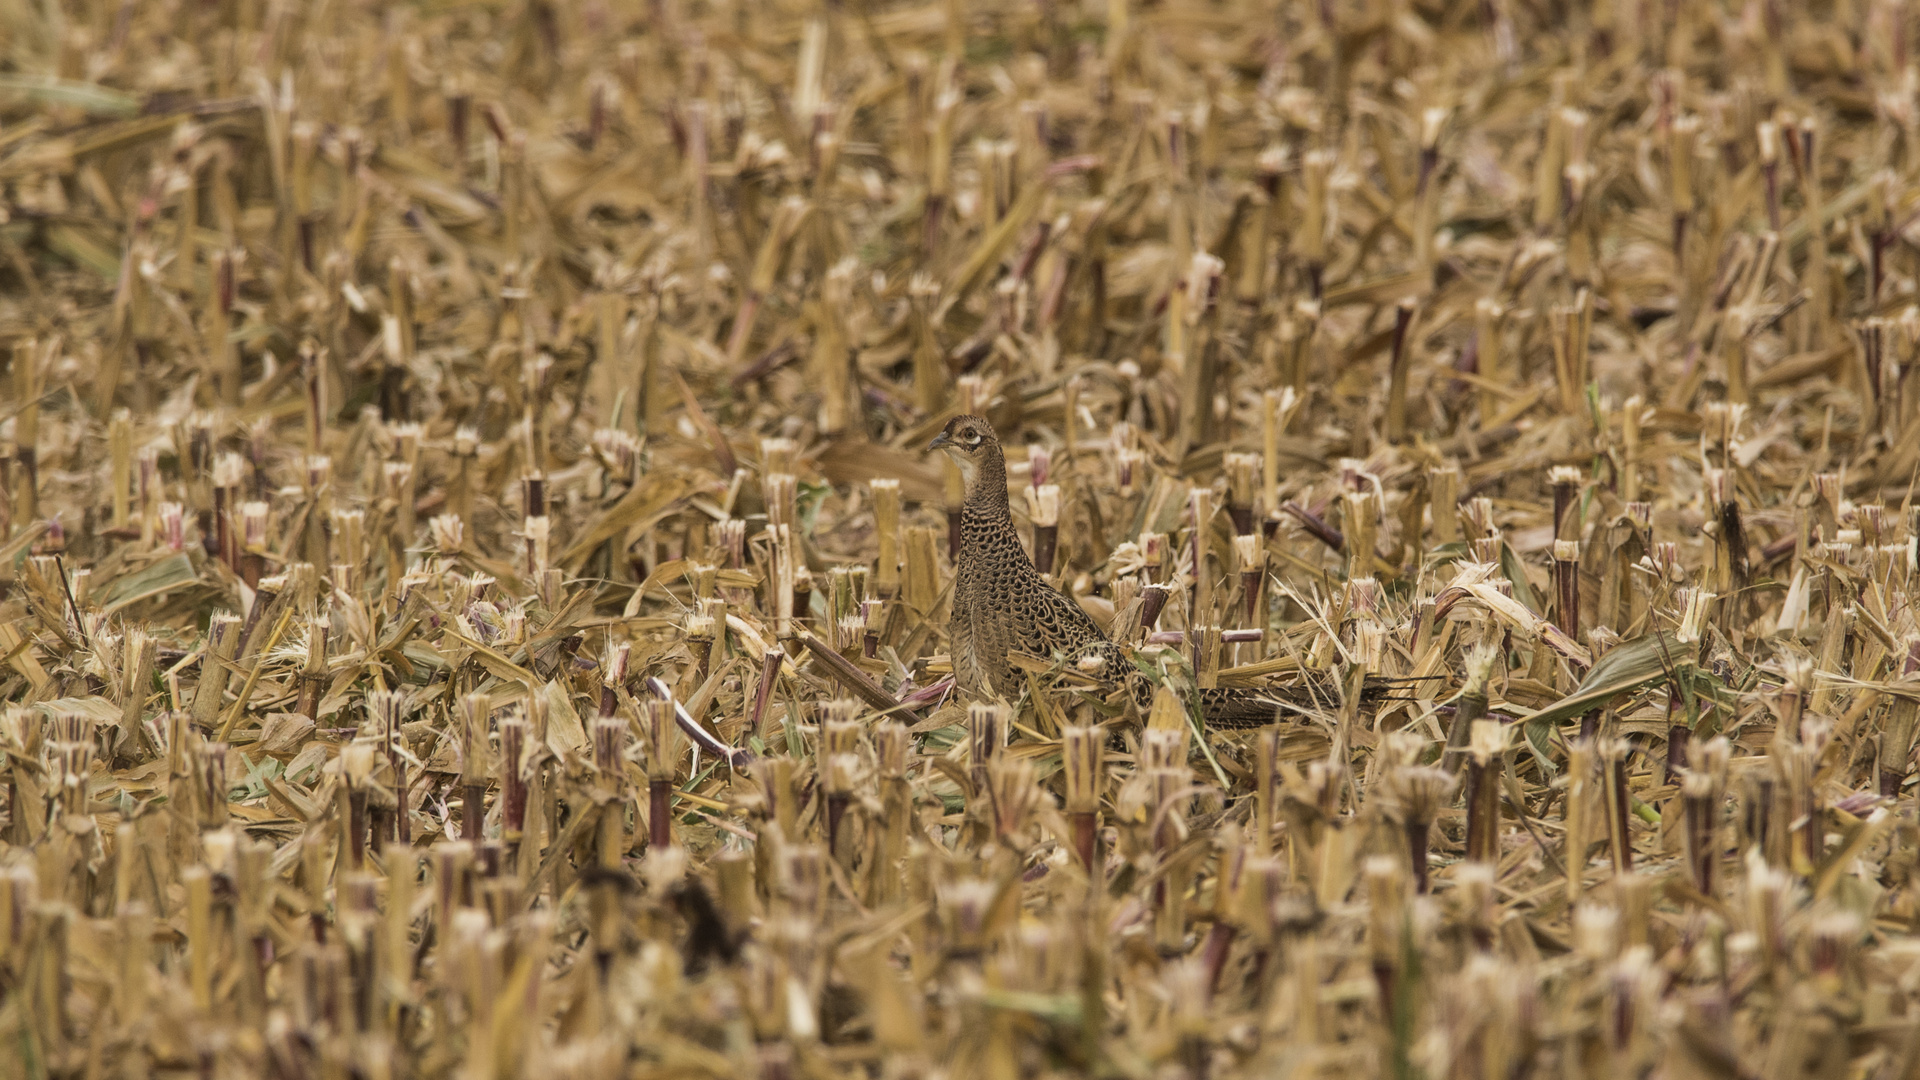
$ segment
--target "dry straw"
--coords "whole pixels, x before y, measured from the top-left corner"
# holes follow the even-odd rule
[[[1915,926],[1920,400],[1920,98],[1909,3],[1591,3],[851,4],[526,3],[306,9],[247,0],[217,5],[0,4],[0,1044],[0,1076],[416,1077],[1417,1076],[1902,1077],[1920,1063]],[[985,414],[1014,454],[1012,511],[1038,567],[1101,622],[1152,695],[1116,694],[1085,657],[1016,655],[1017,701],[955,701],[948,630],[965,476],[921,449],[958,412]],[[1266,687],[1274,722],[1226,732],[1195,722],[1195,689]]]

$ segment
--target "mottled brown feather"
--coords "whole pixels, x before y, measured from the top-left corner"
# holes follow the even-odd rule
[[[970,474],[961,516],[961,542],[953,595],[951,653],[956,684],[964,696],[1015,700],[1023,684],[1023,675],[1010,659],[1013,652],[1076,664],[1083,673],[1115,686],[1123,684],[1143,709],[1151,700],[1153,688],[1075,600],[1052,587],[1035,568],[1022,544],[1010,512],[1004,453],[987,420],[963,415],[950,422],[943,434]],[[1203,689],[1197,693],[1206,722],[1223,727],[1263,726],[1275,721],[1280,697],[1257,689]],[[1098,667],[1086,662],[1098,656]]]

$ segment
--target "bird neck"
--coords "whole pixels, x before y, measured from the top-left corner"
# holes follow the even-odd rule
[[[989,445],[981,454],[978,462],[966,478],[964,509],[972,515],[984,515],[988,517],[1005,517],[1010,514],[1006,467],[1003,452],[998,445]]]

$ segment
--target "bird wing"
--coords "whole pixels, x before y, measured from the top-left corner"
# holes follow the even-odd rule
[[[1023,587],[1014,590],[1011,597],[1014,619],[1026,643],[1024,651],[1047,658],[1061,656],[1073,663],[1091,655],[1098,655],[1109,662],[1100,670],[1084,672],[1109,683],[1118,680],[1121,674],[1112,662],[1117,654],[1100,628],[1075,600],[1050,586],[1036,574]]]
[[[996,692],[986,651],[987,643],[982,640],[984,621],[975,586],[962,587],[966,582],[958,581],[954,590],[950,629],[950,651],[953,674],[958,687],[970,697],[987,697]],[[967,577],[966,567],[961,568],[961,578]]]

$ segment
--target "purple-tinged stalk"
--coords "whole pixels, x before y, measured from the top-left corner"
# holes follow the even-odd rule
[[[1048,483],[1028,487],[1025,492],[1030,518],[1033,524],[1033,562],[1036,569],[1044,575],[1051,574],[1056,553],[1061,494],[1058,485]]]
[[[1187,822],[1193,774],[1183,761],[1179,766],[1151,766],[1142,770],[1150,795],[1148,804],[1152,809],[1152,840],[1156,859],[1163,872],[1151,889],[1154,909],[1154,942],[1161,949],[1176,949],[1184,945],[1186,934],[1186,901],[1193,870],[1190,859],[1181,857],[1179,849],[1189,835]]]
[[[715,641],[715,620],[707,614],[691,611],[683,618],[683,631],[693,666],[696,687],[704,685],[710,675],[712,654]]]
[[[1455,715],[1449,728],[1447,745],[1441,760],[1441,767],[1447,772],[1457,774],[1467,757],[1475,724],[1485,717],[1489,702],[1489,686],[1494,665],[1498,657],[1498,651],[1490,645],[1482,644],[1469,649],[1465,662],[1465,679],[1457,701]]]
[[[140,544],[144,547],[151,547],[156,541],[156,531],[159,526],[156,503],[161,490],[158,448],[146,447],[139,451],[137,457],[136,503],[138,508]],[[174,516],[178,517],[182,512],[177,504],[162,504],[175,506]],[[169,540],[169,546],[177,551],[180,547]]]
[[[1677,783],[1682,775],[1689,767],[1690,748],[1692,729],[1687,719],[1684,702],[1679,692],[1670,689],[1667,706],[1667,751],[1664,768],[1667,783]]]
[[[912,754],[912,740],[907,727],[892,719],[876,724],[871,733],[882,810],[878,825],[878,835],[873,859],[868,868],[868,892],[866,901],[870,906],[897,900],[901,881],[898,865],[906,852],[912,807],[912,786],[908,776]]]
[[[931,614],[936,606],[940,596],[940,572],[937,551],[939,532],[938,527],[910,527],[907,531],[905,574],[901,595],[906,607],[923,616]]]
[[[130,410],[114,409],[109,419],[108,436],[110,467],[110,527],[116,534],[129,528],[129,508],[132,480],[132,424]]]
[[[1672,209],[1671,243],[1678,276],[1684,281],[1687,277],[1683,268],[1687,228],[1695,209],[1695,199],[1693,179],[1693,160],[1701,123],[1699,116],[1688,114],[1673,118],[1669,125],[1668,136],[1669,196]]]
[[[1416,227],[1415,242],[1424,281],[1431,273],[1432,253],[1432,236],[1433,190],[1431,182],[1439,164],[1439,142],[1450,115],[1449,109],[1441,107],[1430,107],[1423,110],[1420,117],[1418,171],[1415,188],[1416,204]]]
[[[772,614],[775,634],[778,639],[783,641],[793,637],[795,616],[803,615],[805,610],[801,605],[801,576],[805,568],[796,564],[796,545],[790,524],[769,524],[769,572],[766,579],[767,594],[763,599],[764,610]],[[810,582],[807,591],[810,598]]]
[[[612,718],[616,716],[618,700],[618,688],[625,684],[631,655],[631,644],[624,642],[615,643],[609,639],[602,665],[601,680],[602,684],[597,713],[598,718]]]
[[[1344,536],[1349,578],[1371,577],[1374,569],[1376,540],[1379,528],[1379,504],[1371,488],[1345,491],[1342,496],[1342,528]]]
[[[377,808],[375,827],[375,843],[391,839],[404,845],[411,844],[411,824],[408,818],[406,759],[402,749],[401,724],[406,704],[406,695],[398,691],[375,690],[368,693],[365,700],[371,727],[392,784],[396,805],[391,811],[383,805]]]
[[[340,757],[342,792],[346,813],[341,815],[341,825],[346,831],[342,846],[347,853],[349,867],[357,871],[364,868],[369,829],[368,817],[370,788],[376,763],[376,746],[367,740],[355,740],[342,750]]]
[[[1743,522],[1734,484],[1734,475],[1731,470],[1707,468],[1705,477],[1714,520],[1713,574],[1711,587],[1726,599],[1726,605],[1731,606],[1746,589],[1750,573],[1748,551]],[[1733,612],[1727,611],[1722,616],[1730,616]]]
[[[1137,448],[1117,446],[1114,452],[1114,481],[1117,494],[1123,499],[1131,499],[1138,495],[1147,475],[1147,461],[1145,453]]]
[[[211,543],[214,534],[210,509],[215,449],[214,418],[206,412],[194,412],[187,421],[187,465],[182,470],[188,497],[197,516],[204,543]],[[37,398],[28,401],[29,412],[37,408]],[[15,440],[21,440],[21,434],[16,427]],[[219,555],[217,547],[208,554]],[[16,374],[20,373],[20,365],[15,365]],[[23,412],[23,420],[29,413]],[[16,507],[16,516],[21,511]]]
[[[1408,390],[1412,329],[1418,303],[1413,297],[1405,297],[1396,305],[1390,357],[1388,399],[1386,404],[1385,433],[1387,441],[1396,445],[1406,442],[1408,434]]]
[[[1278,727],[1270,727],[1260,732],[1254,742],[1255,757],[1254,788],[1255,851],[1262,856],[1271,855],[1281,795],[1280,788],[1280,765],[1281,733]]]
[[[500,742],[501,814],[502,838],[506,845],[509,865],[518,868],[525,836],[529,803],[529,746],[534,743],[530,724],[523,716],[516,714],[504,718],[497,724]]]
[[[673,845],[671,810],[674,778],[677,767],[680,746],[673,701],[669,699],[649,698],[646,702],[646,714],[642,732],[649,788],[649,844],[655,850]]]
[[[1189,548],[1189,569],[1192,576],[1189,601],[1189,623],[1195,622],[1211,610],[1213,582],[1207,567],[1208,543],[1215,506],[1212,488],[1193,487],[1189,492],[1190,537]]]
[[[288,583],[284,574],[261,579],[235,644],[234,657],[240,659],[248,657],[259,649],[259,641],[255,633],[264,621],[270,630],[274,623],[266,622],[269,611],[278,616],[277,604]]]
[[[1431,826],[1441,806],[1451,795],[1456,783],[1455,777],[1438,768],[1412,766],[1396,768],[1387,777],[1388,790],[1397,809],[1403,830],[1416,893],[1428,892],[1429,845]]]
[[[1809,658],[1797,653],[1788,653],[1780,658],[1782,682],[1775,690],[1769,703],[1775,718],[1776,737],[1791,742],[1798,742],[1812,687],[1815,666]]]
[[[619,868],[621,852],[625,849],[624,813],[626,802],[625,753],[628,724],[616,715],[605,715],[594,718],[591,730],[594,768],[603,798],[596,834],[596,862],[601,870],[615,870]]]
[[[1187,763],[1190,732],[1186,725],[1176,727],[1149,727],[1141,733],[1140,771],[1150,778],[1152,796],[1149,801],[1155,814],[1151,836],[1155,851],[1163,853],[1169,851],[1186,836],[1185,815],[1190,802],[1191,772]],[[1169,699],[1162,690],[1162,697],[1155,702],[1156,711]]]
[[[211,728],[215,723],[229,679],[229,665],[235,657],[241,634],[242,624],[238,617],[225,613],[216,613],[209,618],[206,643],[201,664],[201,674],[190,709],[195,725],[203,730]]]
[[[950,85],[942,85],[933,97],[933,114],[929,126],[929,144],[927,161],[928,177],[922,227],[922,250],[930,262],[939,250],[944,215],[951,196],[952,145],[956,111],[962,99],[958,89]]]
[[[239,572],[239,543],[233,527],[233,517],[238,511],[239,493],[244,470],[242,459],[235,453],[222,453],[216,458],[213,469],[213,521],[215,532],[215,556],[232,571]]]
[[[240,504],[239,511],[241,525],[238,552],[238,572],[249,588],[258,588],[266,565],[266,548],[270,505],[263,501],[245,501]]]
[[[1771,754],[1785,799],[1789,832],[1798,843],[1788,849],[1788,864],[1797,875],[1810,877],[1824,860],[1828,813],[1816,779],[1818,765],[1832,739],[1832,722],[1824,717],[1803,720],[1799,742],[1784,745],[1777,740]]]
[[[462,425],[455,429],[452,450],[454,469],[447,485],[447,511],[465,521],[473,520],[473,473],[477,463],[479,447],[479,433],[476,427]]]
[[[19,467],[13,492],[13,519],[20,522],[33,522],[39,515],[37,496],[40,405],[43,390],[40,360],[41,344],[34,338],[23,338],[15,344],[11,368],[13,375],[13,400],[18,410],[14,421],[12,458]]]
[[[861,600],[860,609],[861,649],[863,657],[867,659],[877,659],[882,633],[882,616],[887,601],[876,599]]]
[[[1567,899],[1570,904],[1577,902],[1584,889],[1584,877],[1590,846],[1599,830],[1594,820],[1597,800],[1596,795],[1597,754],[1594,738],[1582,737],[1569,742],[1566,773],[1568,778],[1563,811],[1564,836],[1563,859],[1567,876]]]
[[[1900,190],[1899,175],[1890,169],[1881,169],[1871,179],[1872,193],[1867,212],[1870,252],[1867,303],[1870,308],[1878,305],[1881,299],[1885,277],[1885,254],[1894,241],[1894,211],[1893,199]]]
[[[1621,500],[1631,506],[1640,500],[1640,468],[1642,449],[1641,431],[1643,423],[1650,415],[1643,398],[1636,394],[1627,399],[1620,409],[1621,437],[1621,466],[1618,493]],[[1644,526],[1641,530],[1643,540],[1646,539]]]
[[[404,565],[405,549],[412,545],[417,529],[415,480],[418,473],[415,465],[408,461],[393,461],[385,464],[382,469],[386,498],[395,508],[394,518],[388,538],[388,548],[391,553],[392,565],[396,567]],[[396,432],[403,428],[412,428],[417,439],[418,424],[395,425]]]
[[[1450,462],[1431,468],[1428,473],[1429,502],[1431,521],[1431,542],[1435,547],[1460,541],[1459,498],[1463,476],[1457,464]]]
[[[1217,687],[1220,649],[1224,632],[1219,625],[1210,623],[1203,626],[1193,626],[1188,631],[1188,640],[1191,652],[1190,660],[1198,687],[1209,689]]]
[[[790,196],[780,201],[765,230],[751,266],[746,288],[742,296],[727,340],[726,355],[732,367],[739,367],[752,334],[758,311],[764,297],[773,289],[780,266],[796,233],[804,222],[809,210],[807,201],[797,196]]]
[[[1467,838],[1467,859],[1469,863],[1493,865],[1499,860],[1499,815],[1500,785],[1505,766],[1507,739],[1505,729],[1495,720],[1477,719],[1472,724],[1466,784]]]
[[[1327,239],[1334,205],[1329,198],[1329,177],[1338,158],[1333,151],[1321,149],[1308,152],[1302,158],[1302,186],[1305,204],[1300,228],[1296,235],[1298,243],[1298,255],[1304,261],[1311,290],[1311,300],[1318,302],[1322,296],[1323,274],[1327,260]]]
[[[1168,586],[1156,584],[1148,584],[1141,593],[1141,603],[1140,624],[1142,629],[1151,632],[1164,609],[1171,591]]]
[[[851,802],[859,760],[857,754],[860,703],[851,699],[834,699],[821,704],[820,737],[817,745],[816,772],[825,793],[827,846],[832,858],[851,864],[851,851],[842,851],[841,828],[847,809]]]
[[[1732,748],[1725,738],[1717,737],[1701,746],[1697,755],[1698,767],[1689,770],[1680,780],[1683,815],[1683,852],[1694,886],[1703,896],[1714,897],[1720,848],[1717,838],[1720,810],[1725,800],[1727,770]]]
[[[330,550],[337,561],[332,568],[336,581],[344,591],[352,592],[357,590],[365,558],[365,515],[363,511],[334,509],[331,513]]]
[[[1272,220],[1280,211],[1281,183],[1289,165],[1287,148],[1278,144],[1265,147],[1256,157],[1254,179],[1257,193],[1251,204],[1252,217],[1244,234],[1243,248],[1237,261],[1239,272],[1235,283],[1234,296],[1242,305],[1257,307],[1270,288],[1268,277],[1269,255],[1272,249]]]
[[[1593,305],[1590,290],[1582,288],[1576,292],[1572,304],[1553,306],[1551,314],[1554,371],[1560,394],[1561,413],[1590,424],[1592,415],[1586,396],[1587,388],[1592,378],[1589,353]]]
[[[900,587],[900,545],[903,502],[900,481],[892,478],[878,478],[869,484],[874,506],[876,538],[878,552],[875,567],[875,585],[880,596],[886,599],[896,595]]]
[[[1553,575],[1556,591],[1556,620],[1565,634],[1574,641],[1580,640],[1581,630],[1579,570],[1580,546],[1578,540],[1555,540],[1552,545]]]
[[[537,581],[549,566],[551,542],[551,519],[545,515],[524,518],[522,529],[525,547],[525,569],[529,576]]]
[[[88,813],[92,794],[92,770],[95,754],[94,724],[88,719],[74,714],[64,714],[56,718],[54,737],[48,748],[46,777],[53,782],[51,808],[67,819]]]
[[[1245,533],[1234,538],[1235,561],[1239,571],[1242,606],[1241,617],[1245,628],[1259,630],[1264,624],[1263,590],[1267,557],[1264,545],[1257,534]]]
[[[1494,944],[1497,906],[1497,865],[1487,861],[1474,861],[1460,865],[1454,875],[1454,893],[1461,918],[1477,951],[1483,954],[1490,953]]]
[[[1803,198],[1802,221],[1825,222],[1825,193],[1822,178],[1822,151],[1824,147],[1818,118],[1811,114],[1800,117],[1797,140],[1788,146],[1793,153]],[[1806,310],[1813,328],[1814,340],[1826,341],[1826,322],[1830,308],[1828,259],[1824,245],[1816,244],[1808,246],[1801,271],[1803,284],[1811,297]]]
[[[1783,870],[1769,865],[1755,853],[1748,854],[1744,886],[1745,925],[1759,940],[1755,953],[1763,973],[1772,977],[1781,961],[1794,955],[1787,935],[1787,919],[1800,900],[1794,878]]]
[[[1631,792],[1628,783],[1627,763],[1632,746],[1623,739],[1612,737],[1599,738],[1596,749],[1601,769],[1601,780],[1605,809],[1606,825],[1615,874],[1625,874],[1633,869],[1632,836],[1629,828]]]
[[[969,775],[976,796],[984,793],[986,768],[1003,753],[1008,741],[1012,714],[1006,705],[997,703],[977,702],[968,706],[965,721],[966,736],[969,749]]]
[[[463,793],[461,840],[476,842],[481,839],[485,814],[484,799],[491,766],[491,753],[489,723],[492,701],[486,693],[474,692],[462,696],[458,701],[459,735],[461,754],[461,781]]]
[[[1285,892],[1286,871],[1283,862],[1269,854],[1255,852],[1246,854],[1238,867],[1238,881],[1234,893],[1236,908],[1234,915],[1240,931],[1248,938],[1252,953],[1248,983],[1255,988],[1256,1000],[1264,1000],[1271,987],[1274,951],[1285,927],[1277,909]]]
[[[1065,786],[1065,806],[1073,847],[1082,867],[1095,882],[1099,882],[1097,841],[1099,806],[1106,733],[1103,728],[1068,725],[1062,731],[1062,764]]]
[[[1256,499],[1257,485],[1260,479],[1261,459],[1258,454],[1230,452],[1223,456],[1223,470],[1227,479],[1228,501],[1227,509],[1236,535],[1244,535],[1253,533],[1256,512]]]
[[[1781,228],[1779,171],[1780,151],[1780,129],[1778,124],[1771,120],[1762,120],[1755,126],[1760,169],[1764,184],[1766,205],[1770,232],[1778,233]]]
[[[1162,583],[1165,578],[1165,568],[1170,545],[1168,535],[1160,533],[1144,532],[1139,537],[1143,575],[1149,584]]]
[[[1399,1011],[1399,959],[1402,954],[1402,938],[1407,916],[1407,888],[1400,861],[1388,856],[1371,856],[1363,863],[1362,874],[1368,905],[1368,917],[1365,932],[1366,947],[1383,1015],[1393,1018]]]
[[[1203,250],[1191,253],[1183,283],[1174,287],[1166,307],[1168,355],[1185,358],[1179,374],[1178,416],[1179,445],[1192,449],[1215,440],[1214,400],[1218,391],[1221,362],[1218,334],[1221,309],[1216,302],[1225,265],[1220,258]],[[1176,196],[1172,205],[1175,211],[1184,214],[1187,208],[1185,197]],[[1175,236],[1184,236],[1177,224],[1170,226]]]
[[[129,627],[123,642],[121,670],[116,674],[115,689],[121,705],[120,727],[123,732],[133,736],[142,730],[148,688],[152,684],[158,653],[158,643],[144,628]]]
[[[761,669],[753,704],[748,720],[747,733],[764,739],[763,721],[785,654],[776,648],[768,648],[763,655]]]
[[[1549,470],[1549,480],[1553,501],[1553,521],[1555,538],[1561,540],[1578,540],[1581,533],[1581,524],[1578,512],[1578,499],[1581,483],[1581,475],[1578,469],[1568,466],[1555,466]]]
[[[713,523],[713,542],[724,555],[724,567],[733,570],[745,569],[746,563],[746,521],[736,517],[729,517]],[[750,602],[750,590],[733,586],[726,586],[720,594],[732,607],[743,608]],[[740,469],[735,472],[736,481],[742,481],[746,470]],[[728,499],[737,498],[737,492]]]
[[[1230,955],[1233,943],[1240,930],[1239,917],[1243,907],[1239,900],[1248,860],[1248,854],[1237,823],[1229,823],[1216,834],[1216,843],[1219,850],[1209,933],[1201,947],[1199,960],[1206,999],[1209,1003],[1217,991],[1221,973]]]
[[[1281,441],[1301,401],[1300,397],[1290,385],[1264,392],[1262,402],[1262,463],[1263,535],[1272,537],[1280,519],[1280,471]]]

